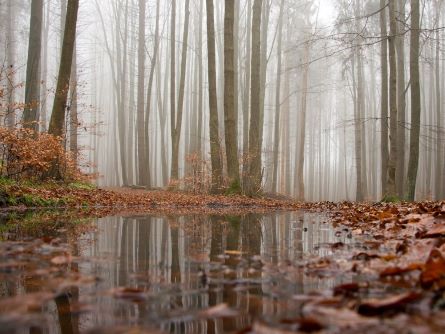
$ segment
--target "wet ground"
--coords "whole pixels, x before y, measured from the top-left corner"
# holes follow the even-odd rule
[[[293,264],[329,253],[322,245],[336,241],[349,241],[346,233],[336,234],[335,229],[324,223],[325,217],[312,214],[286,214],[234,216],[139,217],[110,217],[82,223],[87,231],[69,234],[64,230],[54,230],[50,233],[35,231],[18,233],[4,233],[4,241],[1,245],[1,306],[0,331],[7,326],[8,330],[27,331],[32,328],[46,332],[71,333],[99,329],[135,326],[171,332],[230,332],[248,328],[256,318],[277,319],[293,315],[296,306],[292,296],[326,288],[341,282],[341,277],[322,279],[304,276]],[[19,297],[27,295],[28,308],[17,298],[18,307],[4,305],[7,297]],[[71,281],[62,282],[63,277]],[[93,229],[86,228],[89,223]]]
[[[369,286],[373,273],[351,268],[351,254],[356,253],[354,261],[366,261],[366,237],[357,241],[352,230],[341,226],[331,224],[325,215],[302,212],[236,216],[133,216],[65,221],[47,219],[41,225],[28,218],[29,222],[23,226],[5,222],[1,224],[0,261],[0,333],[286,333],[295,331],[308,332],[361,332],[365,330],[384,332],[440,332],[442,323],[425,327],[429,313],[417,320],[404,314],[387,319],[362,316],[351,310],[349,295],[362,292],[367,297],[383,297],[389,290],[383,285]],[[419,299],[413,292],[382,306],[403,306]],[[367,315],[373,316],[372,311],[381,306],[370,303],[371,312],[364,303],[360,305]]]

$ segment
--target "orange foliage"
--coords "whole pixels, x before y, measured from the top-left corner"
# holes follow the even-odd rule
[[[19,180],[31,180],[42,181],[53,178],[65,181],[71,181],[81,179],[81,174],[70,154],[64,150],[61,139],[46,133],[36,133],[32,130],[21,128],[8,129],[0,126],[0,170],[1,176]]]

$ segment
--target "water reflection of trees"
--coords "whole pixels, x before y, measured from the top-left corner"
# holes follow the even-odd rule
[[[80,270],[96,273],[102,278],[98,288],[105,290],[120,286],[139,287],[151,297],[148,303],[133,304],[112,299],[108,296],[97,297],[97,311],[92,315],[83,315],[81,322],[85,327],[109,326],[115,323],[153,325],[170,332],[216,332],[239,329],[247,326],[252,316],[263,316],[268,317],[284,313],[293,307],[292,295],[325,288],[336,283],[332,280],[322,280],[305,276],[302,270],[298,270],[298,264],[312,255],[327,255],[328,250],[315,247],[320,244],[337,241],[333,230],[322,223],[322,217],[305,213],[297,214],[228,216],[151,217],[108,218],[99,220],[98,231],[93,236],[97,240],[82,251],[84,255],[102,259],[85,266]],[[196,320],[192,317],[186,317],[196,311],[221,303],[227,303],[231,306],[244,311],[239,317],[229,320]],[[263,269],[255,266],[261,258]]]

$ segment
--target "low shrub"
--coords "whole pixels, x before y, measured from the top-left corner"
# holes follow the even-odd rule
[[[83,179],[82,175],[70,153],[65,151],[61,138],[45,133],[36,133],[35,131],[23,128],[14,128],[12,129],[0,127],[0,177],[16,180],[46,181],[50,179],[55,179],[65,182],[75,182]]]

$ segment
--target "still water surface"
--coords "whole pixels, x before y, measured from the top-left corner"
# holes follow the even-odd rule
[[[349,243],[348,231],[332,227],[324,216],[310,213],[280,213],[267,215],[159,217],[155,216],[111,217],[91,221],[92,228],[66,242],[72,255],[66,263],[58,258],[49,267],[43,262],[35,263],[31,274],[18,270],[0,271],[2,279],[0,294],[2,299],[50,290],[58,290],[57,297],[49,300],[26,316],[16,319],[0,306],[0,331],[22,333],[77,333],[90,332],[99,333],[128,332],[129,328],[137,328],[137,332],[196,333],[230,333],[247,332],[252,323],[258,319],[272,323],[281,319],[297,317],[301,304],[296,297],[314,291],[321,292],[343,282],[342,276],[322,278],[305,274],[303,264],[316,257],[330,255],[331,249],[325,245],[337,242]],[[56,287],[54,276],[62,278],[64,273],[76,274],[76,285]],[[28,279],[45,269],[51,279]]]

